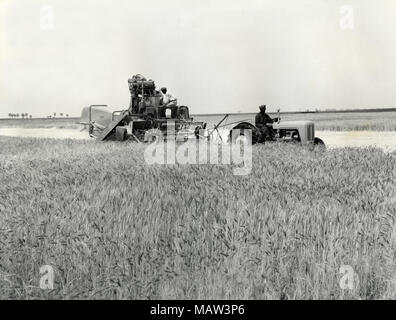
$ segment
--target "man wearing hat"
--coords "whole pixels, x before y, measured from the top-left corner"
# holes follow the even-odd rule
[[[274,121],[266,112],[266,105],[262,105],[258,108],[260,108],[260,112],[256,115],[255,120],[255,125],[260,131],[263,137],[263,140],[274,140],[274,133],[271,125]]]

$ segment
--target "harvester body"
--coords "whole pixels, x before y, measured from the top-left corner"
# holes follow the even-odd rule
[[[102,141],[107,140],[117,140],[121,141],[131,139],[141,142],[146,141],[152,141],[155,137],[160,136],[166,139],[169,125],[177,134],[171,138],[184,141],[196,137],[195,133],[200,129],[205,127],[204,122],[194,122],[189,113],[189,108],[186,106],[180,106],[173,104],[164,105],[162,95],[157,89],[153,80],[148,80],[144,77],[140,75],[136,75],[128,80],[129,89],[131,97],[129,107],[123,110],[113,110],[105,105],[93,105],[85,107],[82,111],[81,124],[88,125],[90,136]]]

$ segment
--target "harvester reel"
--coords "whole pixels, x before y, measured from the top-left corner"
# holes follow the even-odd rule
[[[154,118],[150,117],[147,117],[145,122],[144,127],[145,130],[152,129],[157,127],[157,124]]]

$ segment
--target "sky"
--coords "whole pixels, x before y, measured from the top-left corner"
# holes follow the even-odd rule
[[[127,81],[133,74],[139,73],[156,81],[157,86],[166,86],[178,99],[179,104],[188,105],[192,114],[238,112],[256,112],[260,104],[266,104],[269,112],[279,108],[284,111],[390,107],[396,107],[396,0],[351,0],[347,1],[331,0],[126,0],[0,0],[0,117],[13,113],[26,112],[38,117],[62,112],[78,117],[84,106],[92,104],[107,104],[116,110],[127,107],[130,99]]]

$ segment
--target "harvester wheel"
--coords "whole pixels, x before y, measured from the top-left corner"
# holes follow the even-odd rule
[[[127,136],[127,129],[123,127],[116,127],[116,140],[118,141],[122,141],[126,140]]]

